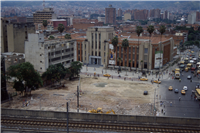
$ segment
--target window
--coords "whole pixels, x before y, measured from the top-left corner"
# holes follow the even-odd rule
[[[135,53],[135,47],[133,47],[133,53]]]
[[[117,48],[117,52],[119,52],[119,45]]]
[[[93,40],[92,42],[92,50],[93,48]]]
[[[86,48],[86,43],[85,45],[85,50]]]
[[[97,52],[95,50],[95,56],[97,56]]]
[[[85,52],[85,57],[86,55],[86,50]]]
[[[105,44],[104,46],[104,50],[106,50]]]
[[[144,48],[144,53],[147,54],[148,52],[148,48]]]
[[[105,56],[105,51],[104,53],[104,58]]]
[[[105,60],[104,58],[104,62],[105,64]]]
[[[137,48],[137,53],[139,53],[139,48]]]
[[[121,52],[123,52],[123,47],[121,47]]]
[[[137,53],[137,61],[139,59],[139,55]]]
[[[99,42],[99,49],[101,49],[101,42]]]
[[[131,59],[131,54],[129,54],[129,59]]]
[[[129,47],[129,52],[131,52],[131,47]]]
[[[135,58],[135,54],[133,54],[133,61]]]
[[[147,61],[147,55],[144,55],[144,60]]]
[[[119,53],[117,53],[117,59],[119,57]]]
[[[99,52],[99,56],[101,56],[101,52]]]
[[[93,50],[92,52],[92,57],[93,55]]]
[[[121,58],[123,58],[123,53],[121,53]]]

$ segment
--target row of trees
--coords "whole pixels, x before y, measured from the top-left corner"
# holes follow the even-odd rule
[[[150,25],[147,27],[147,31],[149,32],[149,46],[150,44],[150,38],[155,29],[154,26]],[[138,49],[139,47],[139,38],[140,34],[144,31],[142,27],[141,26],[137,26],[136,28],[136,32],[138,37]],[[164,33],[166,29],[167,28],[163,25],[160,26],[158,31],[159,31],[161,35],[160,38],[160,43],[162,40],[162,36]],[[114,47],[114,51],[116,51],[116,48],[118,44],[118,39],[119,38],[115,37],[112,39],[112,43]],[[129,47],[129,43],[127,39],[124,39],[122,42],[122,46],[126,52],[126,48]],[[121,64],[122,58],[119,57],[117,60],[121,66]],[[143,63],[143,60],[141,60],[141,63]],[[129,60],[129,64],[131,61],[132,60]],[[148,52],[149,55],[150,52]],[[149,49],[147,50],[149,51]],[[148,61],[149,63],[149,60]],[[143,70],[143,67],[142,68]]]
[[[63,32],[65,28],[63,24],[59,24],[58,26],[58,30],[62,35],[62,31]],[[43,24],[44,28],[46,28],[48,24],[47,20],[43,20]],[[66,34],[65,37],[65,39],[71,39],[71,35],[70,34]],[[51,35],[49,39],[54,39],[53,35],[52,37]]]
[[[8,70],[6,78],[8,79],[11,78],[15,78],[13,88],[17,89],[16,90],[16,91],[20,91],[23,94],[24,91],[27,92],[27,87],[31,92],[31,90],[39,88],[41,86],[43,86],[43,82],[47,81],[51,81],[51,84],[57,83],[57,82],[61,84],[61,79],[68,78],[71,80],[73,78],[79,76],[80,71],[82,67],[82,63],[81,63],[78,61],[74,61],[73,63],[72,61],[70,68],[66,68],[61,64],[53,65],[49,66],[47,70],[40,77],[40,74],[35,70],[33,65],[31,63],[27,62],[21,64],[15,65],[9,67]],[[4,76],[3,78],[5,78]]]

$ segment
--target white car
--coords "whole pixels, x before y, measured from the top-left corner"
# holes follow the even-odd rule
[[[187,91],[187,86],[185,86],[184,85],[183,90]]]

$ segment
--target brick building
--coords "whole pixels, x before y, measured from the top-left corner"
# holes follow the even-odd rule
[[[160,14],[161,10],[159,9],[153,9],[151,10],[150,11],[150,16],[148,17],[153,18],[160,18]]]
[[[116,8],[113,8],[112,5],[108,5],[110,6],[107,8],[105,8],[105,23],[108,24],[116,24]]]
[[[53,8],[44,8],[43,11],[37,11],[34,13],[33,14],[34,23],[42,23],[44,19],[45,20],[52,19],[56,19],[57,17],[53,10]]]
[[[148,16],[148,13],[149,11],[145,9],[143,10],[139,10],[135,9],[133,15],[134,13],[134,19],[137,20],[147,20]]]

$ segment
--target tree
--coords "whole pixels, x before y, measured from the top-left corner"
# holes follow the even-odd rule
[[[65,39],[71,39],[71,35],[70,34],[66,34],[65,37]]]
[[[61,34],[62,35],[62,31],[63,32],[65,28],[63,24],[59,24],[58,26],[58,30]],[[62,36],[61,36],[61,37],[62,37]]]
[[[151,35],[154,31],[154,29],[155,31],[154,26],[150,25],[147,27],[147,31],[149,32],[149,42],[148,55],[148,61],[147,66],[148,64],[148,70],[149,68],[149,60],[150,46],[150,39]]]
[[[143,32],[143,28],[141,26],[137,26],[136,28],[136,32],[138,37],[138,51],[139,49],[139,37],[142,32]],[[139,54],[139,51],[138,52]]]
[[[74,61],[73,63],[72,61],[70,68],[69,67],[70,75],[70,79],[74,77],[75,76],[79,76],[80,71],[82,68],[83,64],[82,63],[78,61]]]
[[[122,47],[123,47],[125,52],[123,53],[126,53],[122,55],[124,56],[127,52],[126,51],[127,47],[129,47],[129,43],[127,39],[124,39],[122,42]],[[127,68],[126,70],[126,76],[127,74]],[[127,66],[127,63],[124,65]]]
[[[162,36],[166,29],[167,28],[163,25],[160,26],[158,31],[159,31],[161,35],[160,40],[160,44],[162,40]],[[160,59],[159,68],[160,70],[161,59]],[[159,48],[160,52],[161,50],[160,51],[161,47],[161,45]],[[161,58],[161,51],[160,53],[160,58]]]
[[[51,35],[49,36],[49,40],[55,39],[55,37]]]
[[[114,47],[114,53],[116,50],[116,48],[118,44],[118,37],[114,37],[112,40],[112,43]]]
[[[43,20],[43,25],[45,29],[47,25],[48,25],[47,20]]]
[[[33,87],[40,88],[38,87],[43,85],[43,83],[39,73],[36,71],[35,70],[32,64],[28,62],[25,62],[25,63],[14,65],[9,67],[8,70],[8,74],[11,78],[12,77],[16,78],[14,82],[14,84],[13,88],[17,89],[16,90],[16,91],[20,91],[23,92],[27,87],[31,89]]]

